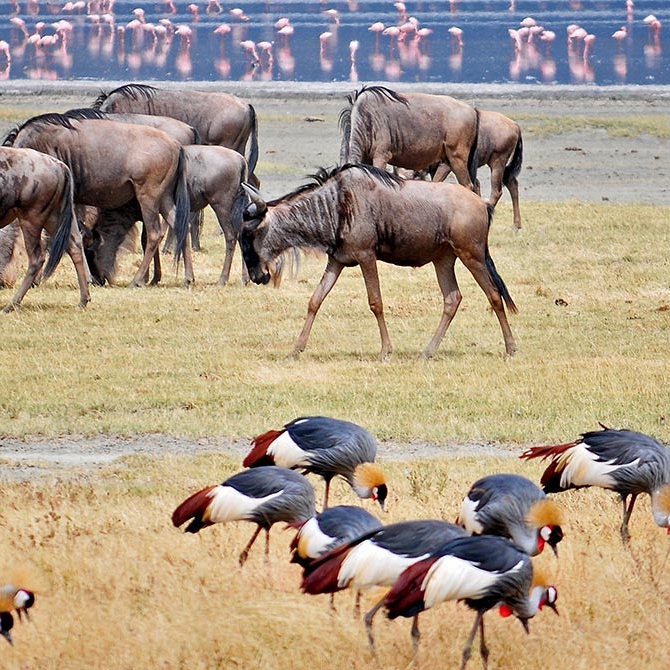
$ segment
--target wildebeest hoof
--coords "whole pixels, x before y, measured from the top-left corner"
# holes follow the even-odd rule
[[[9,313],[20,310],[19,309],[19,304],[12,303],[8,303],[2,310],[2,313]]]

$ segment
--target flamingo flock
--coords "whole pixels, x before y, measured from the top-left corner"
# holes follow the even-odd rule
[[[176,75],[183,80],[193,77],[192,52],[199,33],[213,33],[217,48],[213,58],[213,68],[219,78],[231,78],[239,61],[244,65],[240,80],[290,79],[295,76],[296,62],[291,45],[295,31],[304,32],[303,24],[295,25],[289,16],[271,17],[270,11],[263,15],[263,25],[259,28],[243,7],[226,8],[217,0],[180,5],[171,0],[166,0],[151,13],[139,5],[125,17],[115,9],[114,0],[96,0],[68,2],[29,0],[22,5],[16,0],[6,35],[0,34],[0,76],[10,79],[13,68],[32,78],[53,79],[71,75],[75,56],[73,34],[83,35],[88,58],[104,61],[114,59],[139,77],[144,67],[167,69],[173,64]],[[365,58],[373,76],[395,81],[410,72],[420,73],[432,69],[437,51],[443,53],[452,76],[459,76],[468,57],[468,35],[473,43],[476,24],[423,25],[436,17],[414,14],[405,2],[389,2],[388,13],[340,46],[337,35],[359,9],[358,3],[349,3],[346,17],[339,9],[324,7],[319,14],[324,26],[313,45],[322,72],[329,77],[337,65],[348,63],[348,80],[358,82],[360,59]],[[594,83],[596,78],[594,62],[601,66],[600,46],[594,33],[574,22],[566,27],[545,25],[528,15],[506,30],[512,47],[508,76],[513,82],[533,78],[546,82],[555,82],[561,30],[566,30],[565,50],[559,57],[567,59],[570,80],[574,83]],[[611,29],[612,67],[618,81],[626,82],[628,60],[637,24],[645,28],[644,58],[646,66],[653,70],[660,66],[662,51],[662,23],[653,13],[637,19],[633,2],[622,3],[622,17]],[[467,18],[456,2],[449,2],[449,18]],[[305,36],[301,34],[301,54],[305,49]],[[516,12],[514,2],[509,9]]]

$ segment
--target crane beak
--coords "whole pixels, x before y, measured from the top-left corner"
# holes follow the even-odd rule
[[[546,603],[545,605],[553,610],[556,615],[558,616],[559,614],[559,612],[555,603]]]
[[[528,619],[519,619],[526,633],[529,634],[529,628]]]
[[[1,633],[4,638],[8,641],[10,645],[13,645],[13,642],[11,634],[9,631],[2,630]]]

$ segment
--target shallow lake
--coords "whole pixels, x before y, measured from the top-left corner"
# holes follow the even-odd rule
[[[192,3],[163,0],[148,3],[102,0],[63,2],[56,0],[0,1],[0,77],[6,79],[81,79],[127,81],[235,81],[252,80],[309,82],[350,81],[461,83],[545,83],[599,85],[625,84],[670,85],[670,2],[637,0],[629,10],[626,1],[502,1],[376,2],[243,2],[237,7],[214,0]]]

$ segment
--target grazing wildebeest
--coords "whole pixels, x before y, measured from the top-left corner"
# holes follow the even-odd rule
[[[242,221],[242,214],[249,200],[241,184],[247,179],[247,166],[244,157],[235,151],[217,146],[194,145],[184,147],[185,165],[191,212],[202,211],[208,204],[213,209],[226,242],[225,258],[218,285],[222,286],[227,283]],[[90,219],[84,224],[91,234],[91,240],[86,249],[87,257],[95,281],[103,285],[106,281],[113,283],[116,266],[117,253],[130,231],[135,231],[134,224],[142,216],[137,207],[128,206],[115,210],[102,210],[99,217]],[[154,258],[154,274],[160,274],[160,257],[157,253]],[[242,282],[248,283],[248,275],[243,264],[242,271]]]
[[[516,229],[521,229],[521,221],[518,196],[519,192],[517,179],[522,166],[523,156],[523,146],[521,129],[517,123],[508,117],[495,111],[479,110],[480,117],[477,149],[478,161],[478,167],[489,166],[491,186],[489,201],[494,208],[502,195],[503,185],[508,189],[512,200],[514,225]],[[435,174],[439,164],[431,167],[429,172]],[[478,193],[480,188],[478,179],[475,184]]]
[[[369,305],[377,320],[381,338],[380,358],[384,361],[392,350],[385,322],[377,269],[377,260],[397,265],[419,267],[432,261],[443,296],[443,313],[436,332],[422,354],[427,358],[435,352],[461,301],[461,295],[454,270],[456,259],[460,259],[484,291],[500,323],[508,356],[515,353],[516,345],[508,323],[503,302],[514,312],[516,307],[496,270],[488,249],[488,234],[493,209],[474,193],[458,184],[403,180],[383,170],[365,165],[346,165],[329,172],[323,171],[316,176],[316,180],[279,199],[265,203],[255,189],[247,187],[252,202],[245,212],[240,241],[243,254],[251,279],[256,283],[266,283],[270,280],[267,264],[289,247],[317,249],[327,254],[327,264],[320,282],[310,299],[306,321],[293,349],[293,356],[303,351],[319,307],[337,280],[344,267],[359,265],[366,285]]]
[[[34,117],[9,133],[4,142],[5,146],[28,147],[49,154],[63,161],[73,173],[75,203],[113,209],[124,206],[133,199],[137,199],[147,233],[147,242],[144,257],[130,285],[139,286],[145,282],[151,260],[159,247],[164,231],[160,216],[174,229],[177,242],[177,262],[183,253],[186,283],[194,282],[190,250],[186,242],[188,228],[189,202],[184,167],[184,153],[181,145],[162,131],[151,127],[93,118],[76,118],[73,114],[52,114]]]
[[[128,112],[166,116],[178,119],[194,127],[200,135],[200,143],[223,146],[245,155],[245,147],[249,144],[247,159],[250,183],[258,186],[259,182],[254,173],[258,158],[258,133],[256,113],[252,105],[233,95],[220,92],[205,92],[186,90],[167,90],[141,84],[126,84],[106,94],[102,93],[93,104],[93,107],[105,112]]]
[[[88,288],[89,275],[83,252],[81,238],[74,213],[73,200],[73,179],[70,171],[64,163],[43,153],[31,149],[0,147],[0,227],[4,227],[17,219],[23,234],[28,261],[28,267],[23,282],[3,311],[7,312],[18,307],[29,288],[37,281],[38,274],[44,264],[43,279],[47,279],[52,273],[66,249],[71,258],[77,273],[80,296],[79,307],[83,308],[91,300]],[[44,266],[45,252],[42,245],[42,230],[51,237],[48,260]]]
[[[341,136],[340,163],[367,163],[383,169],[388,164],[419,172],[439,163],[433,181],[443,181],[451,169],[460,184],[475,191],[479,116],[476,109],[449,96],[414,93],[401,94],[381,86],[364,87],[346,98],[350,104],[341,112],[339,122]]]

